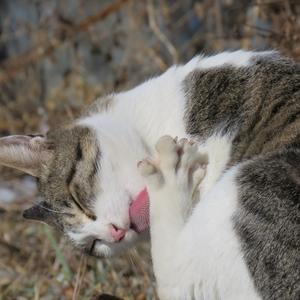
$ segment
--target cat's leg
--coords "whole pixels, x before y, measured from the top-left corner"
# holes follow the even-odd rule
[[[174,248],[180,232],[184,226],[185,220],[193,201],[193,198],[198,197],[197,191],[197,187],[204,176],[207,162],[207,155],[200,154],[196,145],[186,139],[182,139],[178,141],[168,136],[161,137],[156,145],[156,156],[142,161],[139,165],[140,172],[146,177],[148,184],[147,186],[150,198],[150,223],[151,237],[152,255],[155,273],[160,274],[164,277],[168,276],[170,269],[170,257],[174,252]]]
[[[161,299],[209,299],[244,300],[263,299],[298,299],[300,294],[300,271],[299,267],[300,257],[299,245],[300,228],[299,224],[300,216],[299,210],[300,180],[299,166],[300,162],[300,150],[289,150],[276,154],[271,154],[258,157],[232,167],[224,173],[211,190],[201,196],[201,200],[197,205],[186,223],[175,232],[168,228],[162,228],[162,233],[166,234],[168,229],[173,236],[169,237],[165,236],[167,242],[170,241],[171,248],[160,237],[160,231],[157,227],[152,235],[154,243],[158,242],[152,250],[155,273]],[[158,203],[151,200],[160,200],[167,205],[164,210],[173,212],[172,201],[168,198],[158,198],[150,199],[151,204]],[[161,183],[164,176],[160,175],[156,181],[162,191],[167,186]],[[154,223],[168,225],[167,220],[161,215],[162,220],[153,219]],[[176,202],[180,199],[175,197]],[[156,168],[154,173],[158,173]]]

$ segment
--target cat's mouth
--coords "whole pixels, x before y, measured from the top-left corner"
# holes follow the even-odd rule
[[[85,253],[98,258],[109,258],[113,256],[117,255],[127,249],[135,245],[135,243],[139,240],[144,240],[149,238],[149,230],[146,230],[140,233],[139,233],[132,229],[129,229],[125,237],[121,241],[117,242],[111,243],[98,239],[94,239],[85,249]]]
[[[89,255],[100,257],[107,257],[107,255],[98,251],[99,245],[116,248],[123,248],[126,244],[129,245],[135,242],[138,236],[142,236],[146,235],[149,231],[149,196],[146,188],[144,188],[133,200],[130,205],[129,210],[129,215],[131,224],[125,235],[117,241],[112,243],[108,243],[99,239],[93,239],[86,249]]]

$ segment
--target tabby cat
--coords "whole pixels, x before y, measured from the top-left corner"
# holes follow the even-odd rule
[[[24,171],[39,179],[40,203],[24,211],[24,217],[45,222],[58,228],[81,250],[97,257],[110,257],[129,247],[145,236],[150,229],[154,270],[161,299],[183,300],[187,299],[252,299],[273,299],[300,300],[300,66],[292,60],[272,51],[264,52],[236,51],[222,53],[209,57],[197,56],[185,65],[173,66],[160,76],[151,79],[129,91],[110,95],[99,100],[80,118],[67,127],[52,131],[45,136],[9,136],[0,139],[0,163]]]

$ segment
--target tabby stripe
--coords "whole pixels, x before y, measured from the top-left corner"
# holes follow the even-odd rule
[[[300,112],[298,110],[297,112],[291,115],[287,115],[287,117],[284,121],[284,122],[275,127],[272,128],[272,133],[275,133],[276,135],[280,135],[281,134],[287,129],[288,125],[290,125],[298,120],[300,116]],[[263,149],[263,145],[264,145],[268,143],[274,139],[274,135],[273,134],[269,134],[265,139],[264,144],[263,143],[261,149]]]
[[[91,189],[94,183],[95,177],[97,173],[99,168],[99,165],[101,154],[100,150],[97,146],[96,153],[96,154],[92,162],[92,166],[91,171],[88,177],[89,179],[90,185],[91,183]]]
[[[81,159],[82,161],[83,154],[82,156],[82,151],[81,146],[79,141],[76,147],[76,154],[75,161],[73,163],[69,173],[67,176],[66,180],[66,184],[69,186],[76,173],[77,165],[77,164]]]

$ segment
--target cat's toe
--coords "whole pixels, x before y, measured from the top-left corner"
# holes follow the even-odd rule
[[[199,152],[197,144],[187,139],[181,139],[178,144],[180,145],[181,153],[180,161],[177,172],[178,176],[178,180],[180,184],[188,187],[192,190],[197,189],[200,183],[203,179],[206,173],[206,167],[208,162],[208,158],[207,154],[204,154]]]
[[[177,146],[177,142],[176,144],[177,138],[175,138],[175,139],[168,135],[166,135],[161,137],[160,137],[157,142],[155,147],[156,147],[157,152],[162,155],[166,154],[170,154],[170,152],[176,152]]]
[[[163,178],[161,173],[158,167],[156,166],[154,162],[153,162],[148,159],[144,159],[138,163],[138,169],[141,175],[146,178],[146,180],[149,186],[152,187],[157,188],[161,186],[163,182]]]
[[[193,142],[189,140],[184,138],[179,141],[180,149],[181,147],[181,152],[180,167],[184,169],[184,170],[188,170],[196,164],[198,160],[198,150],[197,145]]]
[[[188,138],[184,138],[179,140],[178,145],[180,149],[179,151],[180,153],[180,161],[178,167],[179,168],[186,170],[184,171],[191,169],[196,168],[201,165],[201,166],[205,166],[208,162],[208,158],[207,154],[202,154],[204,153],[199,152],[197,143],[192,140],[186,139]]]
[[[175,171],[175,169],[179,159],[178,151],[179,147],[177,143],[177,138],[175,138],[175,139],[170,136],[166,135],[167,136],[162,136],[158,141],[155,148],[158,154],[161,168],[165,170],[171,170]]]
[[[194,172],[192,176],[192,189],[194,193],[194,190],[198,188],[199,185],[204,178],[206,174],[206,165],[200,165]]]
[[[148,159],[145,159],[141,161],[137,165],[141,175],[145,177],[147,177],[156,173],[157,171],[157,169],[155,165]]]

